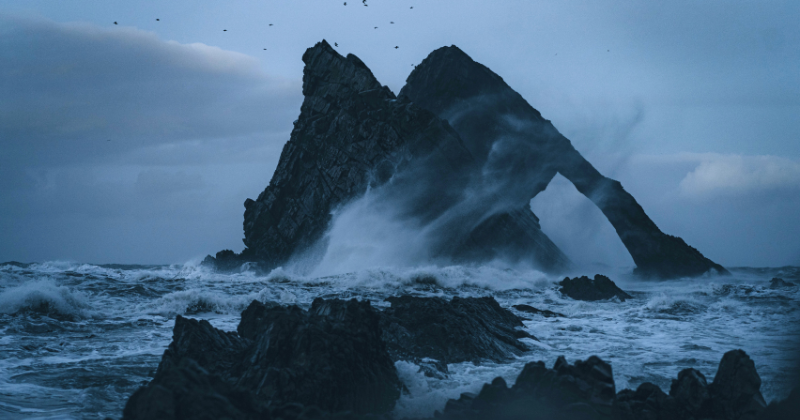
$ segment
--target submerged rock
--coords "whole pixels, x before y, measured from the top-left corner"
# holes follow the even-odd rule
[[[545,317],[565,317],[565,315],[551,311],[547,310],[541,310],[531,306],[524,304],[519,304],[517,305],[513,305],[512,307],[522,312],[528,313],[536,315],[541,315]]]
[[[616,284],[607,277],[597,273],[592,280],[585,276],[572,278],[566,278],[559,283],[559,291],[564,295],[576,300],[590,301],[605,300],[617,297],[622,301],[633,298],[631,296],[616,286]]]
[[[771,289],[775,289],[794,288],[799,286],[795,283],[786,281],[781,278],[776,277],[770,280],[770,287]]]
[[[389,352],[394,360],[419,360],[430,358],[446,364],[470,361],[474,362],[489,361],[501,362],[527,351],[528,347],[518,339],[523,338],[536,338],[518,328],[523,326],[520,318],[501,306],[491,297],[477,298],[463,298],[455,297],[449,302],[440,298],[423,298],[405,295],[386,299],[391,303],[391,307],[384,310],[381,317],[383,336]]]

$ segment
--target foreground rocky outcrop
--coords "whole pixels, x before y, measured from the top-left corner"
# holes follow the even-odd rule
[[[366,302],[316,299],[308,311],[292,306],[265,305],[255,301],[244,311],[237,333],[220,331],[207,323],[177,316],[172,342],[164,355],[153,380],[132,395],[124,410],[124,419],[269,418],[285,411],[350,412],[357,414],[382,413],[391,410],[400,394],[401,386],[393,363],[381,338],[378,313]]]
[[[585,276],[571,278],[566,278],[558,283],[560,293],[573,299],[587,301],[607,300],[617,297],[621,302],[633,297],[615,285],[615,283],[605,276],[598,274],[592,280]]]
[[[254,418],[311,418],[315,415],[344,416],[378,415],[392,409],[402,389],[393,361],[408,360],[416,362],[427,375],[439,377],[447,373],[446,364],[465,361],[503,361],[528,349],[518,338],[533,337],[517,328],[523,325],[517,316],[499,306],[493,298],[455,298],[449,302],[442,299],[403,296],[390,299],[393,306],[380,313],[367,302],[315,299],[309,310],[254,301],[244,310],[236,332],[223,332],[204,322],[177,316],[172,341],[164,355],[152,381],[131,395],[124,412],[124,419]]]
[[[470,361],[478,363],[485,361],[501,362],[525,352],[529,348],[518,339],[522,338],[537,339],[519,328],[523,326],[520,318],[498,304],[492,297],[476,298],[463,298],[455,297],[449,302],[440,298],[421,298],[408,295],[386,299],[391,302],[391,307],[384,310],[381,315],[381,323],[384,341],[393,359],[418,361],[427,358],[446,364]]]
[[[488,297],[444,300],[403,296],[391,299],[392,307],[380,312],[366,302],[316,299],[308,310],[255,301],[246,308],[236,332],[220,331],[206,321],[176,317],[172,341],[162,358],[153,380],[131,395],[124,410],[123,419],[391,419],[390,411],[403,390],[393,360],[417,360],[427,375],[430,367],[435,378],[442,362],[429,359],[432,355],[447,363],[470,360],[502,360],[525,349],[514,340],[520,320]],[[723,356],[716,374],[710,385],[702,373],[694,369],[681,370],[667,393],[651,383],[616,393],[611,365],[595,356],[570,364],[561,356],[550,369],[542,361],[527,363],[511,388],[501,377],[484,386],[478,394],[464,393],[458,400],[449,400],[436,417],[447,419],[619,419],[689,419],[730,420],[789,418],[797,402],[791,399],[771,404],[768,410],[760,391],[761,381],[754,364],[743,350],[732,350]]]
[[[558,359],[552,369],[547,369],[543,362],[531,362],[526,365],[513,386],[509,388],[503,378],[497,378],[490,384],[485,384],[479,394],[464,394],[457,400],[449,400],[442,414],[437,414],[438,418],[463,420],[480,419],[592,419],[616,419],[620,420],[649,419],[669,420],[692,419],[739,420],[754,419],[764,413],[765,403],[760,391],[761,382],[751,359],[740,349],[724,354],[713,382],[709,385],[703,375],[694,369],[684,369],[673,382],[668,395],[653,383],[643,383],[635,391],[627,389],[616,395],[611,366],[595,356],[570,366],[563,357]]]

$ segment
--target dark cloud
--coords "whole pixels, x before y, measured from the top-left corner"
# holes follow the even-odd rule
[[[0,16],[0,189],[1,226],[5,239],[0,244],[0,260],[71,259],[96,262],[180,262],[223,247],[241,248],[242,201],[258,194],[268,181],[302,100],[299,80],[288,81],[266,75],[259,62],[248,56],[201,44],[186,45],[159,39],[155,34],[131,29],[103,29],[87,24],[61,24],[48,21]]]
[[[0,132],[2,156],[11,157],[17,162],[61,164],[100,159],[157,144],[240,136],[287,130],[300,103],[299,81],[287,81],[269,77],[261,69],[258,61],[249,56],[201,44],[183,44],[161,40],[153,33],[130,29],[103,29],[87,24],[59,24],[45,20],[35,20],[0,16],[0,25],[4,28],[0,43]]]

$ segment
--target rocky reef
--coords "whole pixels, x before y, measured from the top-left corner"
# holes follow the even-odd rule
[[[760,391],[761,381],[749,356],[741,350],[732,350],[723,356],[713,382],[709,385],[702,373],[694,369],[684,369],[672,383],[668,394],[652,383],[643,383],[634,391],[627,388],[616,394],[611,365],[594,356],[570,365],[563,357],[559,357],[552,369],[547,369],[543,362],[533,362],[526,364],[513,386],[509,388],[503,378],[496,378],[491,384],[485,384],[479,394],[462,394],[458,400],[449,400],[443,412],[436,416],[442,419],[476,420],[481,419],[554,419],[587,420],[616,419],[620,420],[649,419],[677,420],[686,419],[755,420],[764,413],[766,405]]]
[[[585,276],[571,278],[566,278],[559,283],[559,292],[566,296],[576,300],[593,301],[611,299],[615,297],[621,301],[633,298],[629,294],[620,289],[615,283],[605,276],[598,274],[592,280]]]
[[[134,393],[125,406],[123,418],[157,420],[188,419],[392,419],[390,413],[404,388],[395,369],[394,360],[414,360],[427,375],[429,366],[460,361],[504,360],[527,349],[515,339],[519,319],[491,298],[438,299],[402,296],[391,299],[392,307],[379,312],[368,301],[315,299],[309,309],[253,301],[244,311],[236,332],[225,332],[211,326],[207,321],[176,317],[172,342],[165,352],[153,379]],[[708,419],[731,420],[787,418],[797,401],[774,402],[768,408],[760,391],[761,380],[750,357],[742,350],[727,351],[711,384],[701,372],[691,368],[680,371],[667,393],[652,383],[643,383],[635,390],[626,389],[617,393],[611,365],[595,356],[569,363],[561,356],[550,369],[541,361],[527,363],[511,388],[501,377],[483,386],[478,394],[464,393],[433,416],[444,419],[619,419]],[[448,332],[460,320],[464,326]]]
[[[570,260],[542,231],[538,220],[528,202],[545,188],[557,173],[561,173],[602,210],[630,252],[641,276],[665,278],[695,276],[711,271],[724,274],[728,272],[679,238],[662,233],[632,196],[616,181],[603,176],[545,119],[497,75],[453,46],[435,50],[412,72],[398,97],[379,83],[364,63],[352,54],[342,57],[323,40],[304,54],[303,106],[268,187],[254,200],[246,199],[243,229],[246,249],[240,254],[209,256],[205,262],[223,271],[250,261],[268,270],[294,257],[315,255],[326,248],[325,233],[331,227],[332,213],[368,192],[382,205],[374,209],[375,214],[391,210],[396,218],[424,233],[426,259],[476,263],[497,259],[529,264],[547,272],[558,273],[570,268]]]

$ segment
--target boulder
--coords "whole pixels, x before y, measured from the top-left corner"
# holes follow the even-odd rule
[[[254,301],[244,312],[237,333],[218,330],[206,322],[177,316],[172,342],[164,354],[152,381],[135,392],[127,402],[123,415],[124,419],[261,418],[333,418],[350,416],[330,413],[354,413],[349,417],[386,412],[392,409],[402,387],[391,359],[382,341],[379,314],[366,302],[316,299],[308,312],[294,306],[267,305]]]
[[[503,378],[497,378],[490,384],[485,384],[478,395],[465,393],[457,400],[449,400],[439,417],[446,419],[560,419],[602,419],[611,418],[613,405],[615,400],[615,388],[611,366],[596,357],[592,356],[585,361],[578,361],[573,365],[568,364],[564,358],[560,357],[552,369],[547,369],[543,362],[533,362],[526,364],[513,387],[509,388]]]
[[[398,297],[390,297],[391,306],[382,312],[381,321],[384,341],[393,359],[417,361],[428,358],[447,364],[469,361],[475,362],[488,361],[501,362],[527,351],[528,347],[518,339],[523,338],[536,338],[520,329],[523,325],[519,317],[502,307],[492,297],[476,298],[465,298],[455,297],[449,302],[441,298],[424,298],[405,295]]]
[[[760,392],[761,380],[755,368],[755,364],[743,350],[733,350],[728,352],[723,356],[714,380],[708,389],[712,403],[712,417],[722,419],[755,419],[766,406],[766,402]]]
[[[572,278],[574,279],[566,278],[559,283],[559,292],[566,296],[576,300],[590,301],[605,300],[616,297],[622,301],[633,297],[617,287],[615,283],[605,276],[598,274],[592,280],[585,276]]]

